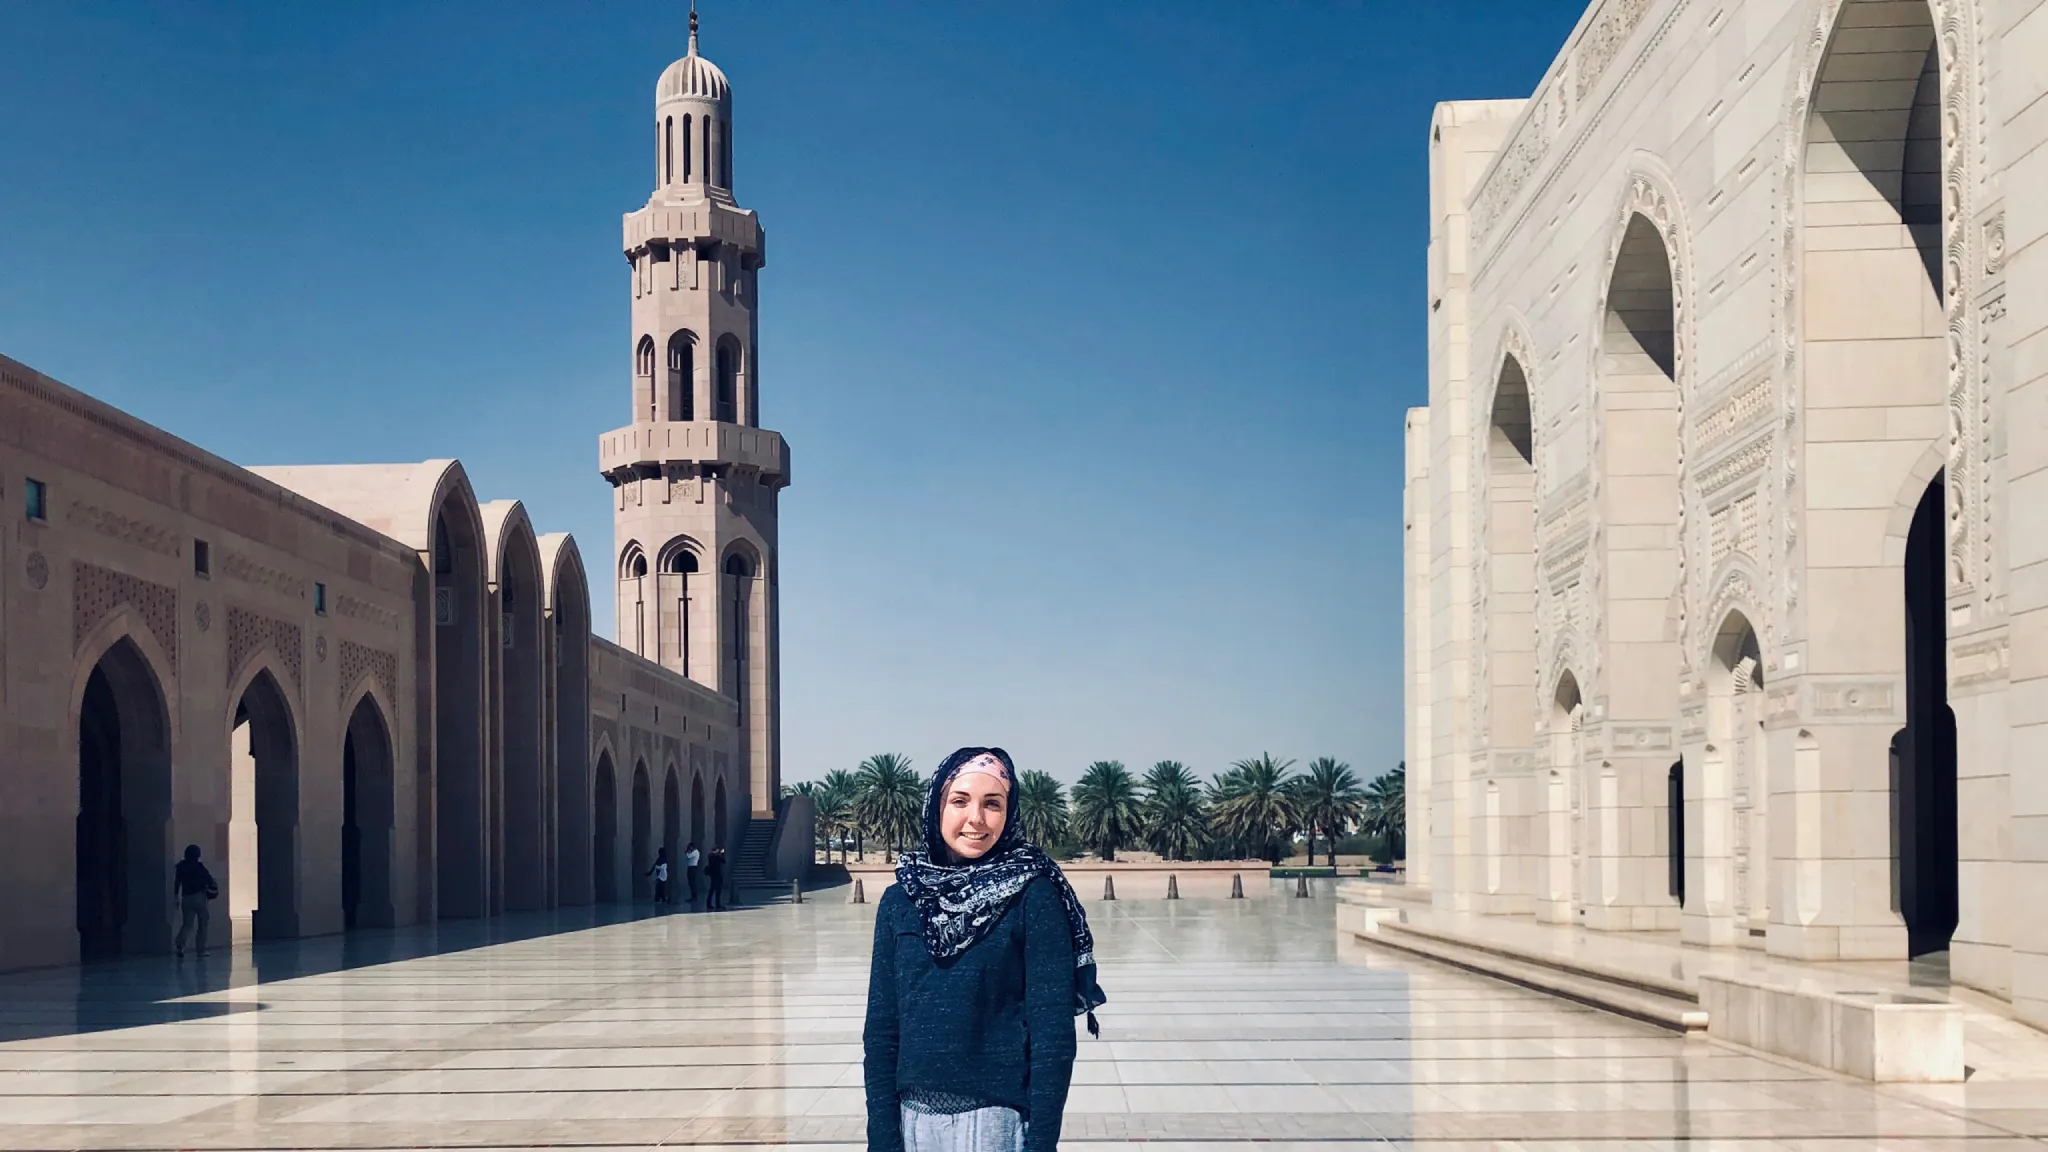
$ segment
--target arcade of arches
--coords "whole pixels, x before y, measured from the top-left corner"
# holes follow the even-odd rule
[[[212,940],[294,937],[626,898],[643,861],[628,855],[635,797],[612,767],[627,755],[669,766],[667,804],[654,813],[654,838],[735,844],[751,807],[734,698],[592,636],[586,569],[573,539],[536,535],[518,503],[477,504],[459,464],[240,469],[6,359],[0,365],[0,484],[16,527],[0,537],[0,699],[6,766],[0,777],[0,866],[17,879],[17,905],[0,937],[0,970],[172,949],[171,866],[186,844],[197,844],[220,886]],[[740,796],[722,825],[715,800]]]
[[[2023,396],[2042,409],[2021,348],[2048,326],[2048,295],[2008,296],[2004,285],[2035,255],[2013,236],[2048,232],[2048,204],[2014,202],[1994,68],[2002,27],[1977,27],[1985,8],[1905,0],[1801,0],[1761,23],[1700,6],[1602,0],[1530,99],[1439,104],[1431,131],[1430,403],[1407,414],[1405,617],[1409,878],[1442,910],[1516,916],[1807,960],[1924,958],[2048,1025],[2048,911],[2015,895],[2048,884],[2048,624],[2048,526],[2016,492],[2048,485],[2048,422],[2014,423]],[[1942,116],[1944,107],[1993,108],[1989,118]]]

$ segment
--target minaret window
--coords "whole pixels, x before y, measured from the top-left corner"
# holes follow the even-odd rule
[[[711,119],[707,116],[703,129],[701,142],[702,152],[701,162],[704,176],[708,182],[711,178]]]
[[[639,412],[646,412],[645,419],[651,420],[659,418],[654,411],[653,378],[655,359],[655,346],[650,336],[642,336],[636,350],[636,419],[640,419]]]
[[[692,170],[691,160],[692,154],[692,130],[693,116],[685,115],[683,125],[682,148],[684,159],[684,183],[690,183]]]
[[[677,332],[669,340],[667,356],[668,419],[682,421],[694,420],[694,349],[689,333]]]
[[[673,117],[665,119],[663,137],[665,169],[664,184],[672,183],[674,178],[674,126]]]
[[[732,186],[731,167],[731,132],[729,120],[720,120],[720,130],[719,185],[729,190]]]
[[[738,420],[737,404],[739,365],[739,348],[728,336],[718,345],[716,357],[716,406],[715,419],[735,424]]]

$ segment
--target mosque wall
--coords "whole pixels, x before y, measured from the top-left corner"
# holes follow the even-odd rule
[[[733,847],[750,805],[745,772],[732,773],[735,702],[591,636],[588,580],[573,539],[538,535],[517,502],[477,503],[459,464],[241,469],[11,360],[0,361],[0,730],[0,863],[15,891],[0,945],[0,970],[170,949],[176,925],[171,866],[185,844],[198,844],[223,893],[213,905],[213,938],[284,938],[630,897],[629,860],[632,792],[614,790],[610,894],[599,881],[597,772],[610,762],[653,766],[653,836],[681,835],[726,811],[724,840]],[[664,824],[662,785],[677,779],[675,819]],[[715,822],[693,838],[717,843]]]
[[[1955,979],[2048,1015],[2048,926],[2008,897],[2018,876],[2042,867],[2048,771],[2018,683],[2038,645],[2018,543],[2039,533],[2039,517],[2013,516],[2031,424],[2010,406],[2034,388],[2026,338],[2048,319],[2048,296],[2008,290],[2027,263],[2017,226],[2042,215],[2040,181],[2020,182],[2036,149],[2038,80],[2016,63],[2041,55],[2040,5],[1931,0],[1604,0],[1589,7],[1529,100],[1440,105],[1431,131],[1430,406],[1409,416],[1409,525],[1410,617],[1411,848],[1438,905],[1619,930],[1677,930],[1693,942],[1813,959],[1889,958],[1946,950]]]

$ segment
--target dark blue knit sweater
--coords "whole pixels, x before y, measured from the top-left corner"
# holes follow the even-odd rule
[[[1063,904],[1053,884],[1043,878],[1032,881],[984,938],[960,955],[939,963],[931,957],[916,909],[898,886],[889,887],[878,906],[864,1040],[869,1152],[903,1152],[898,1096],[912,1090],[947,1093],[1016,1109],[1029,1121],[1027,1152],[1055,1152],[1076,1052],[1073,940]]]

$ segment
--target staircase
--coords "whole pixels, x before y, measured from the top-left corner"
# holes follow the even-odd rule
[[[750,819],[746,825],[734,860],[732,882],[737,893],[735,904],[752,905],[788,903],[791,897],[789,881],[771,879],[769,875],[770,856],[773,850],[776,820],[770,817]]]

